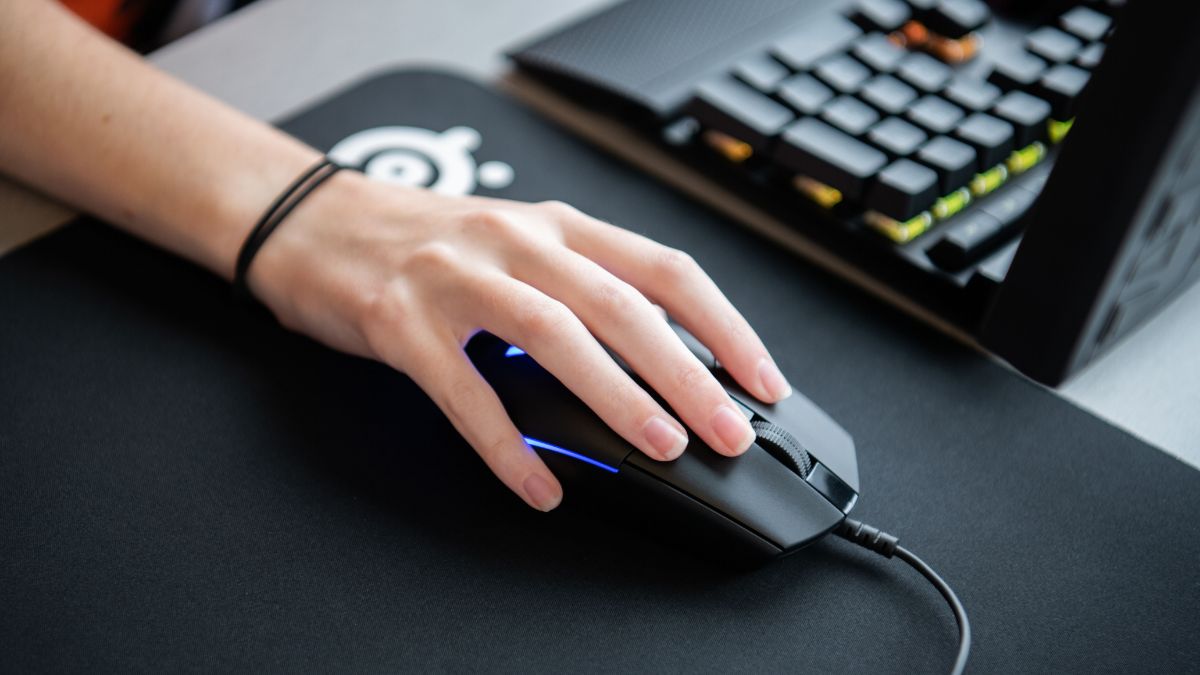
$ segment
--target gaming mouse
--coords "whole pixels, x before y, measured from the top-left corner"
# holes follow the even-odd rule
[[[674,535],[681,535],[697,547],[721,552],[718,557],[755,562],[790,553],[822,537],[840,523],[856,504],[859,486],[855,445],[847,432],[799,392],[776,404],[762,404],[737,385],[704,346],[680,327],[672,325],[683,341],[725,387],[757,432],[756,442],[741,456],[732,459],[716,453],[692,433],[687,451],[673,462],[651,460],[608,427],[596,414],[526,353],[485,332],[476,335],[467,346],[467,353],[483,377],[492,385],[517,427],[563,484],[568,499],[578,494],[587,499],[597,496],[641,514],[652,514]]]

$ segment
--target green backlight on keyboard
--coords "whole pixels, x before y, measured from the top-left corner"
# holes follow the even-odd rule
[[[944,220],[958,213],[971,203],[972,199],[970,190],[964,187],[956,190],[945,196],[938,199],[932,208],[933,215],[939,220]]]
[[[986,171],[975,176],[969,184],[973,196],[980,197],[989,194],[997,189],[1006,182],[1008,175],[1008,169],[1003,165],[998,165]]]
[[[1066,137],[1073,125],[1075,117],[1064,121],[1059,121],[1051,119],[1047,121],[1047,130],[1050,142],[1056,144]]]
[[[1030,169],[1037,164],[1045,157],[1046,149],[1044,145],[1040,141],[1036,141],[1023,148],[1012,152],[1006,161],[1006,167],[1011,175],[1018,175]]]
[[[907,243],[927,231],[934,222],[931,212],[925,211],[904,222],[898,221],[877,211],[867,211],[864,215],[865,221],[873,228],[897,243]]]

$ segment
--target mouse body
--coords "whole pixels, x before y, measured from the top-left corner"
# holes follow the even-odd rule
[[[651,514],[673,537],[686,539],[690,547],[714,553],[716,557],[756,563],[795,551],[827,534],[845,518],[855,504],[860,489],[855,447],[850,435],[813,403],[797,392],[777,404],[761,404],[734,382],[709,351],[682,328],[672,325],[681,338],[726,388],[758,433],[755,443],[739,458],[721,456],[692,433],[687,450],[678,459],[665,463],[646,456],[608,427],[595,413],[523,351],[487,333],[477,334],[467,346],[467,352],[480,373],[494,388],[516,426],[564,485],[565,493],[621,505],[621,511]]]

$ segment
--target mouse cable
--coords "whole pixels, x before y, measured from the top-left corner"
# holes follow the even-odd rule
[[[971,639],[970,624],[964,607],[950,586],[926,563],[910,551],[898,544],[898,538],[873,527],[847,517],[834,531],[836,535],[887,558],[897,558],[909,565],[923,576],[933,585],[946,601],[953,612],[959,631],[959,647],[952,674],[961,675],[968,659]]]

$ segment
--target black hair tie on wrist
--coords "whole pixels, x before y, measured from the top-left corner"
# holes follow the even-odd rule
[[[317,187],[344,168],[327,157],[323,157],[319,162],[307,170],[282,193],[278,196],[251,230],[239,252],[236,262],[233,280],[234,293],[247,300],[252,297],[246,283],[246,277],[251,263],[260,248],[277,226]]]

